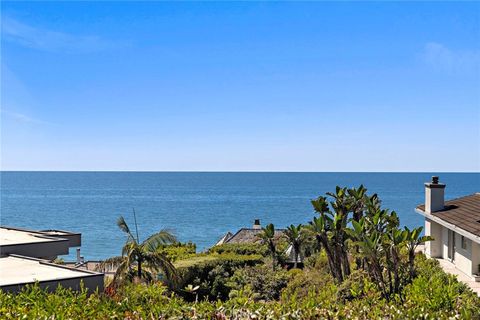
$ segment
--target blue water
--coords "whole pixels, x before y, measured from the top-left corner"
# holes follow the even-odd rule
[[[88,259],[99,259],[120,254],[120,249],[126,238],[114,223],[121,214],[133,225],[132,207],[136,209],[140,235],[144,238],[162,228],[172,229],[181,241],[194,241],[200,250],[210,246],[227,231],[235,231],[240,227],[251,226],[254,219],[259,218],[263,224],[273,222],[278,228],[294,223],[306,223],[315,215],[310,204],[310,200],[329,191],[333,191],[336,185],[345,186],[365,185],[371,193],[378,193],[385,207],[393,209],[399,213],[402,224],[412,227],[424,224],[422,217],[414,212],[414,207],[424,201],[424,182],[429,181],[433,173],[177,173],[155,172],[1,172],[1,205],[0,223],[4,225],[36,229],[63,229],[82,233],[82,254]],[[447,185],[445,198],[449,199],[480,191],[480,173],[441,173],[439,179]]]

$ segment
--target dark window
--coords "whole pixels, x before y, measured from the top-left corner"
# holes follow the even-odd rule
[[[461,243],[462,249],[465,249],[466,251],[467,247],[467,240],[463,235],[461,238]]]

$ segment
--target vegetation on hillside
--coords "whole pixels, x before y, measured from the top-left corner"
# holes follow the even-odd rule
[[[415,248],[421,243],[432,239],[421,235],[422,228],[401,228],[397,213],[382,208],[377,195],[368,196],[366,188],[362,186],[354,189],[338,188],[332,193],[313,200],[312,205],[317,215],[308,224],[288,227],[282,239],[273,237],[275,227],[269,223],[259,236],[262,241],[256,244],[226,244],[214,247],[203,253],[195,253],[195,245],[178,243],[158,245],[145,252],[161,255],[179,278],[173,287],[169,281],[155,279],[167,279],[164,268],[149,269],[150,275],[146,277],[139,274],[139,248],[129,252],[130,247],[149,247],[133,236],[126,224],[122,228],[129,236],[123,255],[129,257],[129,273],[150,281],[132,281],[132,277],[121,276],[115,280],[115,289],[88,295],[86,291],[76,292],[60,288],[54,293],[47,293],[34,286],[29,287],[17,295],[0,293],[0,318],[13,319],[22,317],[34,318],[167,319],[452,319],[480,319],[480,299],[465,285],[457,281],[455,277],[444,273],[436,260],[428,259],[422,254],[415,254]],[[296,257],[304,257],[303,269],[296,268],[295,264],[286,264],[282,253],[290,245]]]

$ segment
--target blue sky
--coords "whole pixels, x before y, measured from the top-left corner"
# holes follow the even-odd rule
[[[80,3],[2,2],[1,115],[2,170],[17,170],[288,171],[480,171],[480,3],[350,3],[344,2],[308,3],[240,3],[86,2]]]

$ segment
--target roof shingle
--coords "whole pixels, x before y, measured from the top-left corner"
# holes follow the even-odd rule
[[[480,237],[480,193],[477,193],[452,200],[445,202],[445,209],[431,213],[432,215],[458,227],[475,235]],[[425,205],[423,204],[416,207],[421,211],[425,211]]]

